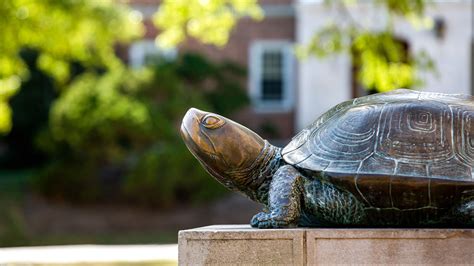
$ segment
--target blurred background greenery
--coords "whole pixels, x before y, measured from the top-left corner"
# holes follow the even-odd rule
[[[194,160],[183,144],[177,130],[182,115],[191,106],[212,110],[227,116],[248,103],[248,98],[240,84],[246,73],[244,68],[231,62],[213,62],[198,54],[186,53],[171,61],[164,58],[156,58],[140,69],[130,69],[116,53],[116,46],[143,37],[144,25],[140,14],[130,8],[125,2],[104,0],[51,0],[45,1],[9,0],[0,2],[0,34],[3,40],[0,44],[0,130],[5,134],[1,139],[0,165],[3,171],[0,177],[1,196],[0,246],[36,244],[39,240],[29,239],[22,211],[24,198],[33,193],[48,200],[78,204],[131,204],[151,208],[169,208],[178,204],[197,203],[210,200],[224,194],[225,190],[209,177]],[[259,9],[253,1],[229,1],[229,14],[214,23],[231,26],[228,21]],[[157,14],[157,24],[163,24],[167,19],[160,19],[176,12],[163,10],[162,15]],[[184,6],[185,1],[169,1],[162,4],[168,9],[179,3]],[[210,36],[198,29],[194,36]],[[180,26],[178,20],[168,28]],[[226,43],[222,38],[211,42]],[[165,33],[176,37],[176,33]]]
[[[0,130],[3,134],[0,141],[0,246],[91,242],[106,243],[176,241],[176,234],[156,236],[150,233],[119,236],[111,235],[50,237],[32,234],[31,221],[24,220],[31,200],[87,206],[102,205],[126,205],[158,211],[164,211],[183,206],[208,202],[226,194],[224,188],[206,174],[183,145],[177,130],[183,114],[191,106],[230,116],[250,103],[243,84],[247,70],[235,62],[210,59],[197,53],[181,53],[173,60],[157,57],[139,69],[128,66],[120,55],[120,49],[145,35],[145,27],[142,15],[122,1],[104,0],[7,0],[0,2]],[[341,25],[331,24],[316,32],[310,45],[297,47],[296,51],[301,58],[314,55],[324,57],[343,52],[349,53],[360,70],[358,80],[370,91],[385,91],[400,87],[415,87],[421,83],[416,76],[418,69],[434,70],[433,62],[424,54],[407,57],[396,38],[390,21],[382,30],[375,32],[358,26],[357,21],[349,21]],[[189,37],[211,45],[224,46],[238,20],[244,17],[261,20],[264,12],[256,0],[163,0],[153,17],[153,24],[160,29],[156,44],[162,47],[177,46]],[[423,19],[426,0],[373,0],[372,4],[384,7],[390,16],[397,16],[419,24],[430,24]],[[336,6],[342,10],[357,1],[336,0],[325,3],[329,9]],[[267,131],[277,131],[271,123],[261,125]]]

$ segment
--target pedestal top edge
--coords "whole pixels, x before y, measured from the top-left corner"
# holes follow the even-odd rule
[[[194,234],[250,234],[254,235],[257,234],[268,235],[279,234],[298,234],[305,233],[308,238],[395,238],[448,238],[453,237],[470,238],[474,238],[474,228],[296,228],[274,229],[256,229],[247,224],[228,224],[226,225],[213,225],[189,229],[184,230],[180,230],[179,235]]]

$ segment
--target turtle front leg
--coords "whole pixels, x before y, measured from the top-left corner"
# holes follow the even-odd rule
[[[292,227],[296,226],[300,216],[301,210],[302,182],[302,175],[292,166],[286,165],[279,168],[273,176],[269,189],[268,204],[268,211],[256,214],[252,219],[250,223],[252,227],[265,228],[273,228]]]

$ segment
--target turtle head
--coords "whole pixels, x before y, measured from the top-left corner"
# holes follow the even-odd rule
[[[265,141],[255,133],[249,129],[231,120],[219,115],[192,108],[187,111],[183,119],[181,127],[181,135],[186,145],[191,152],[200,162],[208,172],[220,182],[230,189],[237,189],[249,182],[249,176],[234,174],[241,172],[241,170],[250,168],[255,162],[262,152],[265,146]]]

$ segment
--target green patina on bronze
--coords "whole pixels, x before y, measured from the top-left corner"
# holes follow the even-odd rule
[[[339,104],[320,117],[311,125],[302,131],[283,149],[271,145],[249,129],[224,117],[192,108],[187,113],[182,121],[181,134],[188,148],[209,173],[228,188],[243,193],[253,200],[265,204],[265,210],[252,218],[251,226],[261,228],[270,228],[304,226],[415,227],[474,227],[474,99],[470,96],[419,92],[407,90],[397,90],[391,92],[362,97]]]

